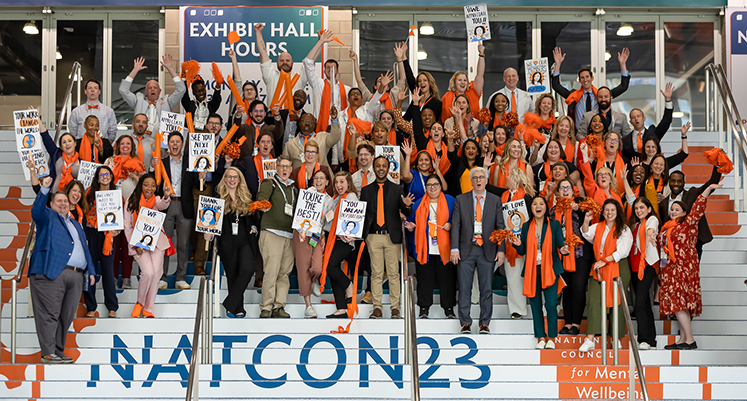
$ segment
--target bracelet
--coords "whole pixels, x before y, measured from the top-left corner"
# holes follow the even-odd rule
[[[479,57],[485,57],[485,55],[483,54],[479,54]]]
[[[681,139],[687,139],[687,136],[681,136]]]

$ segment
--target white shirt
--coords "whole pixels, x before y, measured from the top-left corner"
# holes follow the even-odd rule
[[[172,157],[170,157],[170,161],[171,181],[174,192],[170,195],[173,197],[181,197],[181,190],[182,170],[183,156],[178,162]]]
[[[659,253],[657,249],[656,245],[652,244],[647,240],[646,241],[645,249],[646,255],[646,263],[649,265],[654,265],[659,259]],[[646,224],[644,229],[647,233],[650,228],[654,230],[655,236],[658,232],[659,222],[655,216],[652,216],[647,219]],[[635,235],[634,241],[635,239],[636,248],[639,253],[641,252],[641,246],[639,236]],[[645,238],[649,237],[646,234]]]
[[[303,64],[308,83],[311,89],[311,104],[314,116],[319,116],[322,96],[324,89],[325,79],[322,79],[316,70],[316,65],[314,61],[304,57]],[[332,94],[331,104],[336,106],[338,111],[342,111],[339,94],[341,89],[335,88],[337,90],[332,90],[331,96]],[[350,87],[341,83],[343,87],[343,92],[347,98]],[[344,129],[342,125],[340,129]]]
[[[631,230],[626,225],[623,229],[621,234],[616,242],[617,247],[616,251],[612,253],[613,258],[615,262],[619,262],[622,259],[628,256],[633,243],[633,238]],[[588,232],[583,232],[583,226],[582,229],[582,234],[586,240],[593,244],[597,225],[600,224],[605,224],[605,229],[602,238],[602,244],[605,243],[607,236],[610,232],[610,229],[605,222],[600,222],[589,227]],[[597,259],[601,261],[601,252],[603,252],[603,245],[599,255],[597,255]]]
[[[332,149],[332,164],[341,164],[343,161],[343,153],[347,125],[349,120],[348,113],[349,107],[339,114],[339,122],[341,131],[341,136],[338,142]],[[369,102],[364,103],[361,107],[358,108],[354,114],[356,119],[357,118],[364,121],[374,122],[376,118],[376,113],[379,108],[379,102],[381,95],[377,90]],[[350,139],[355,141],[355,138]]]
[[[266,87],[266,96],[264,102],[268,107],[271,107],[270,102],[272,101],[280,76],[280,71],[275,63],[269,60],[260,64],[261,74]],[[305,89],[307,82],[306,70],[303,68],[295,68],[299,71],[291,71],[291,79],[295,73],[299,73],[300,76],[296,84],[293,88],[293,92],[300,89]]]
[[[373,183],[376,179],[375,174],[373,170],[373,164],[367,169],[360,169],[352,175],[352,179],[355,187],[359,198],[363,185],[363,173],[367,171],[367,185]]]

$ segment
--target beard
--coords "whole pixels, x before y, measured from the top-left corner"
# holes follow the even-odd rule
[[[598,101],[600,110],[607,110],[610,106],[610,102],[608,101]]]

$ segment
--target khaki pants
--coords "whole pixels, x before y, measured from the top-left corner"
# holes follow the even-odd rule
[[[400,309],[400,291],[399,256],[401,249],[401,244],[393,244],[389,235],[369,234],[366,239],[371,262],[371,288],[373,303],[375,309],[382,309],[383,282],[385,269],[389,281],[390,309]]]
[[[259,245],[264,263],[264,275],[262,291],[262,303],[259,305],[262,311],[266,310],[269,311],[279,308],[284,308],[286,303],[289,287],[289,275],[292,270],[294,263],[294,256],[292,250],[292,239],[282,237],[268,231],[264,230],[260,232]]]

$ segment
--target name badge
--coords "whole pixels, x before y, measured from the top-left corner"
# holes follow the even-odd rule
[[[330,210],[325,216],[327,221],[329,222],[333,221],[334,217],[334,210]]]
[[[233,222],[232,224],[231,222],[232,230],[232,235],[236,236],[237,235],[238,235],[239,228],[239,224],[235,222]]]
[[[667,261],[668,257],[664,248],[663,247],[660,251],[660,266],[665,266]]]
[[[474,233],[475,237],[480,238],[482,235],[482,222],[475,222],[474,225]]]
[[[305,152],[301,152],[299,156],[300,158],[301,164],[305,163]]]
[[[293,207],[289,204],[286,203],[285,206],[284,211],[287,216],[293,217]]]
[[[258,153],[258,148],[256,145],[253,149],[253,151],[252,156],[256,156]]]

